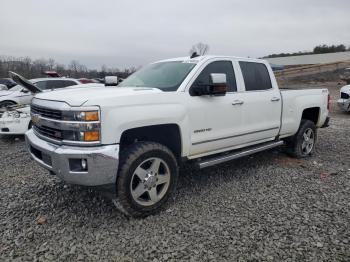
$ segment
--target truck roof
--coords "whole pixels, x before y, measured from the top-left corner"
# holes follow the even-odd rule
[[[156,61],[155,63],[163,62],[180,61],[185,61],[197,63],[201,61],[204,61],[215,58],[227,58],[237,60],[241,60],[255,62],[262,62],[267,63],[265,60],[261,59],[251,58],[243,57],[231,56],[213,55],[202,55],[204,56],[199,56],[192,58],[189,57],[191,56],[173,58],[162,60]]]

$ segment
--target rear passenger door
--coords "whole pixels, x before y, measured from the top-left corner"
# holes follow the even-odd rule
[[[251,62],[243,61],[239,61],[238,64],[242,74],[244,89],[241,93],[241,98],[243,102],[243,114],[242,123],[245,128],[246,132],[245,138],[246,142],[258,142],[263,140],[275,138],[279,133],[281,114],[281,105],[282,105],[280,92],[276,84],[277,83],[272,83],[270,76],[272,73],[264,63]]]

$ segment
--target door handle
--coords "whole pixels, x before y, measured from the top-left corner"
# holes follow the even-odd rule
[[[278,97],[274,97],[270,100],[273,102],[281,101],[280,100],[280,98]]]
[[[232,105],[242,105],[244,102],[245,101],[239,100],[234,100],[232,103]]]

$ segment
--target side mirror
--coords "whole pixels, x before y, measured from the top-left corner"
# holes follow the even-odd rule
[[[226,74],[222,73],[214,73],[210,74],[210,88],[209,86],[210,91],[210,95],[217,96],[225,95],[227,91],[227,81]]]
[[[227,85],[226,74],[222,73],[211,73],[209,77],[209,82],[208,84],[204,84],[200,83],[191,87],[190,91],[190,95],[195,96],[209,95],[210,96],[223,96],[226,94],[227,90]]]
[[[105,76],[105,86],[114,86],[118,85],[118,77],[116,76]]]
[[[6,85],[0,84],[0,91],[7,91],[8,89],[8,87]]]
[[[28,90],[24,88],[20,91],[24,93],[29,93],[29,90]]]

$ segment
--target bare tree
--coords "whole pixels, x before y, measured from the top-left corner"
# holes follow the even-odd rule
[[[58,63],[52,58],[48,59],[43,58],[34,60],[28,57],[23,57],[1,56],[0,54],[0,78],[8,77],[8,71],[13,71],[18,73],[29,79],[37,78],[43,76],[43,72],[49,70],[54,70],[58,73],[63,76],[68,76],[78,78],[101,78],[107,75],[115,75],[124,78],[128,76],[136,70],[136,68],[132,67],[121,70],[117,68],[110,68],[105,65],[102,66],[100,70],[93,69],[89,69],[78,61],[73,59],[68,66]]]
[[[49,70],[53,70],[55,65],[55,60],[51,58],[48,59],[48,64]]]
[[[201,42],[198,43],[192,46],[192,48],[191,48],[189,53],[191,54],[196,53],[201,56],[206,54],[209,50],[209,45]]]

